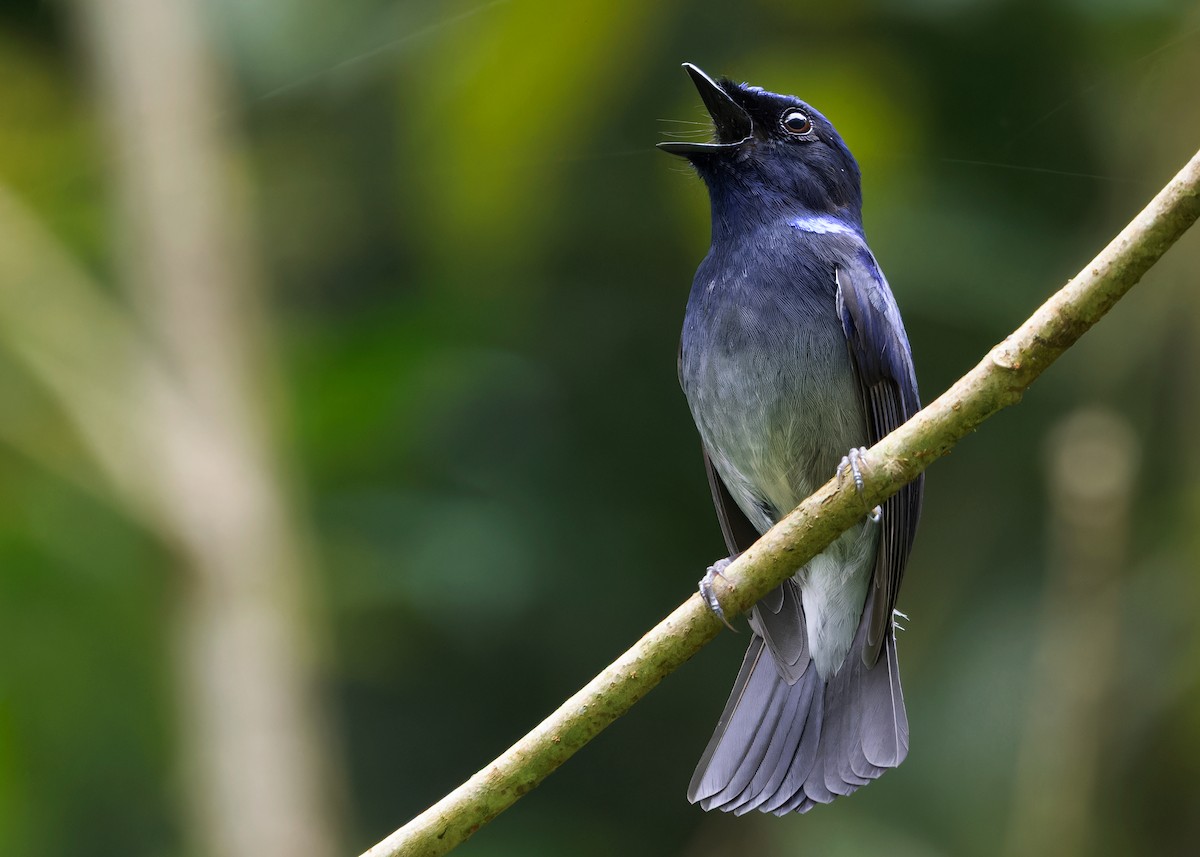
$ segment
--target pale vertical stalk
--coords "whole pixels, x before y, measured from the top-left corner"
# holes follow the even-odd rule
[[[1051,436],[1048,452],[1048,475],[1051,507],[1046,590],[1042,606],[1042,624],[1030,691],[1026,726],[1018,757],[1008,853],[1014,855],[1053,855],[1064,857],[1093,853],[1095,844],[1091,839],[1098,770],[1111,733],[1111,696],[1119,655],[1121,582],[1124,578],[1133,490],[1139,457],[1134,434],[1122,418],[1106,411],[1086,410],[1070,416]]]
[[[184,572],[176,623],[185,746],[195,846],[214,857],[328,857],[335,847],[313,666],[312,617],[306,607],[305,541],[290,510],[270,440],[264,331],[246,214],[234,190],[236,166],[218,74],[206,41],[199,0],[80,0],[84,38],[94,58],[98,99],[111,133],[115,157],[114,188],[121,207],[124,272],[133,306],[163,367],[132,367],[143,394],[138,415],[144,467],[151,472],[167,540],[175,548]]]

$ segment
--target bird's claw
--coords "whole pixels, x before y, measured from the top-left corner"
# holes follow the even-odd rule
[[[698,587],[700,594],[711,611],[725,626],[736,633],[736,629],[728,621],[712,587],[717,576],[725,580],[723,572],[732,561],[732,557],[719,560],[709,567],[699,582]]]
[[[861,497],[864,491],[865,483],[861,470],[861,463],[865,461],[867,451],[865,447],[850,448],[847,455],[842,458],[838,466],[837,473],[839,482],[847,470],[851,473],[857,494]],[[873,523],[879,523],[882,517],[882,511],[881,506],[877,505],[868,510],[868,518]]]
[[[842,457],[837,469],[837,474],[840,481],[847,469],[851,473],[857,493],[862,495],[865,483],[861,472],[860,463],[865,459],[866,447],[850,448],[847,455]]]

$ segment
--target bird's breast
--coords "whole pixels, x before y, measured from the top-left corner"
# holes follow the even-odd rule
[[[861,404],[840,321],[836,314],[832,267],[827,284],[819,275],[796,277],[794,268],[734,266],[699,271],[687,309],[681,349],[680,380],[702,438],[718,470],[741,508],[760,529],[765,529],[833,474],[837,462],[851,446],[862,445],[866,436]]]

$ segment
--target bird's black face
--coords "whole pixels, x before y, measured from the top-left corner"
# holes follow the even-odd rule
[[[691,63],[684,64],[713,120],[716,140],[707,143],[670,141],[657,144],[659,149],[688,158],[705,180],[717,202],[717,196],[754,194],[760,201],[787,208],[798,207],[813,211],[857,213],[861,205],[860,174],[858,165],[833,126],[819,112],[799,99],[724,79],[716,81]]]

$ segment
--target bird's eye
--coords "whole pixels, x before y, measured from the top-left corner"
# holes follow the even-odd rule
[[[808,133],[812,128],[812,122],[804,113],[798,110],[789,110],[783,114],[780,121],[783,128],[788,133],[799,136]]]

